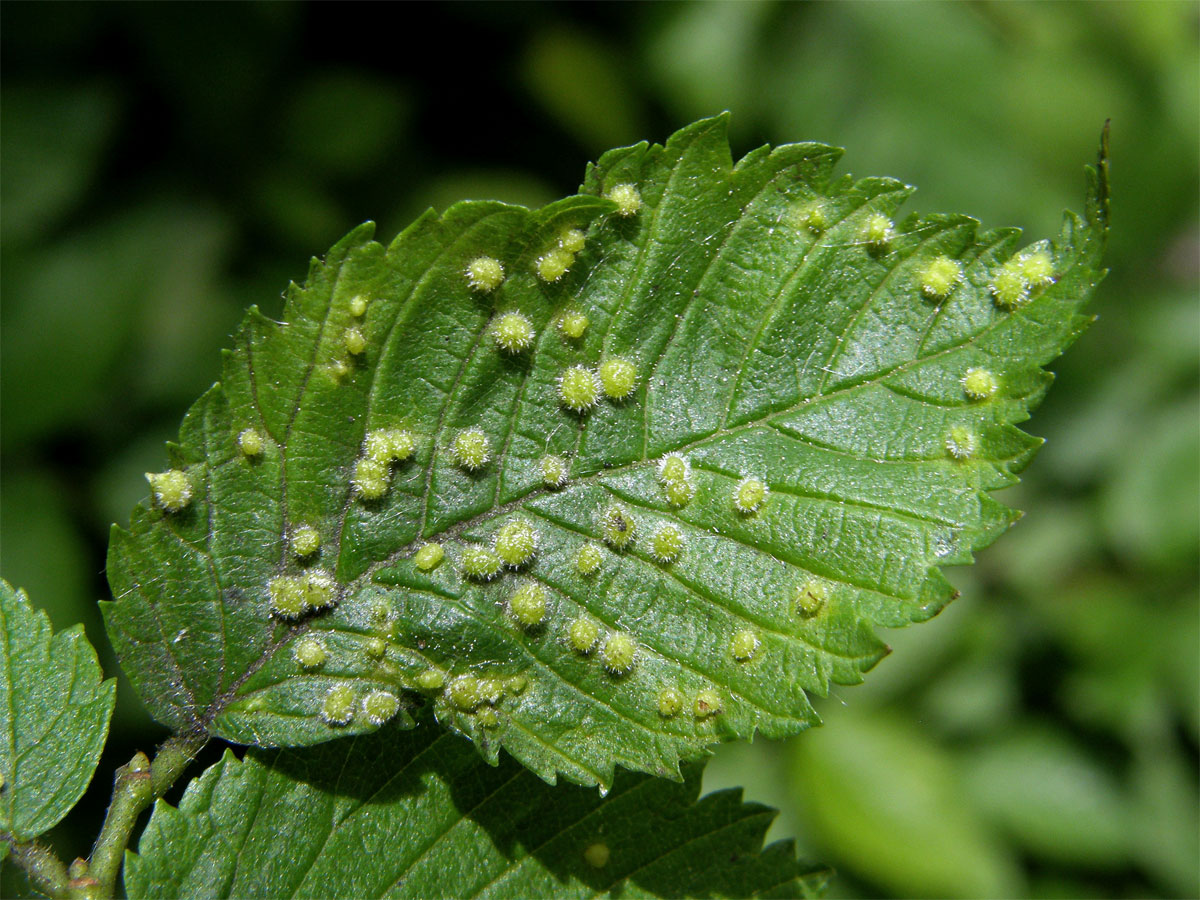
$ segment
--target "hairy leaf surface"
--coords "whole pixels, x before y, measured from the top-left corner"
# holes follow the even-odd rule
[[[493,762],[501,746],[542,777],[609,785],[614,764],[667,776],[714,741],[793,734],[817,722],[807,694],[858,681],[888,650],[873,631],[930,618],[955,595],[937,567],[966,563],[1017,517],[989,493],[1014,482],[1040,442],[1017,429],[1051,381],[1043,369],[1087,324],[1079,309],[1096,282],[1106,227],[1106,180],[1092,171],[1086,218],[1067,214],[1060,238],[1021,251],[1016,230],[983,232],[965,215],[891,220],[911,189],[891,179],[834,177],[839,150],[811,143],[759,149],[732,164],[723,117],[685,127],[665,144],[613,150],[589,168],[581,193],[538,211],[479,201],[423,216],[384,248],[365,224],[312,264],[306,286],[291,288],[281,323],[251,310],[218,383],[188,413],[170,459],[195,491],[183,508],[146,502],[111,540],[106,623],[127,670],[160,721],[258,745],[310,744],[376,727],[368,716],[335,703],[390,691],[408,708],[424,695],[443,723],[470,736]],[[295,584],[317,570],[337,579],[337,608],[292,619],[271,614],[272,586]],[[537,540],[533,557],[486,580],[489,553],[511,523]],[[412,456],[371,470],[372,435],[393,428],[412,436]],[[629,395],[588,404],[590,369],[608,373],[613,394],[625,389],[606,361],[633,363]],[[1041,261],[1042,276],[1007,306],[996,284],[1030,257]],[[289,542],[301,526],[316,529],[321,549],[301,560]],[[467,271],[482,255],[503,264],[504,282],[488,293],[490,270]],[[565,467],[566,484],[547,486],[541,465],[549,454]],[[301,667],[296,646],[317,639],[323,663]],[[598,549],[596,571],[583,572],[576,555],[587,544]],[[745,477],[770,490],[759,504],[754,489],[736,501]],[[658,463],[678,453],[682,481]],[[250,455],[238,439],[250,428],[259,439]],[[582,313],[588,325],[577,337],[568,316]]]
[[[189,786],[177,809],[160,800],[135,853],[127,856],[125,879],[130,897],[588,897],[617,894],[630,897],[807,897],[819,894],[828,874],[799,861],[790,842],[761,846],[775,810],[741,801],[740,791],[723,791],[699,799],[700,765],[687,765],[683,784],[621,772],[607,798],[575,786],[549,787],[511,759],[489,767],[466,743],[430,722],[409,732],[388,726],[371,735],[333,742],[317,748],[249,752],[241,762],[230,752]]]
[[[53,827],[70,811],[90,783],[104,745],[115,700],[115,680],[103,680],[98,660],[80,625],[53,636],[48,616],[32,607],[25,593],[0,580],[0,832],[25,842]]]

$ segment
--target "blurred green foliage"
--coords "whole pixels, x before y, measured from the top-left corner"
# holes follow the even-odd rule
[[[402,31],[377,8],[280,4],[4,4],[0,101],[0,409],[0,571],[50,613],[56,629],[83,620],[108,672],[116,671],[96,614],[109,523],[126,520],[185,408],[216,377],[219,351],[248,303],[277,312],[285,283],[355,223],[373,217],[387,237],[425,208],[472,196],[539,204],[575,189],[586,161],[610,146],[665,135],[694,118],[730,108],[737,150],[806,138],[848,147],[843,171],[897,176],[920,186],[913,209],[972,212],[989,226],[1020,224],[1035,238],[1055,233],[1062,208],[1082,203],[1081,164],[1092,157],[1101,123],[1112,117],[1113,231],[1109,276],[1094,305],[1100,320],[1058,366],[1059,381],[1031,426],[1049,442],[1008,501],[1030,514],[972,569],[950,573],[964,596],[930,624],[887,636],[896,651],[866,687],[840,690],[823,705],[827,726],[788,743],[725,747],[710,766],[706,787],[746,784],[750,797],[782,808],[773,835],[791,834],[840,870],[834,896],[1195,896],[1200,893],[1197,778],[1200,735],[1200,575],[1200,299],[1197,294],[1200,58],[1197,3],[783,3],[748,1],[683,4],[465,4],[406,6]],[[63,852],[80,854],[97,828],[113,766],[161,736],[125,684],[98,784],[54,837]],[[26,888],[6,879],[0,893],[12,897]]]

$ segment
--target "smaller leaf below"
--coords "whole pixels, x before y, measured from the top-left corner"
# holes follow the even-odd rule
[[[80,625],[53,636],[47,615],[32,608],[25,593],[0,580],[0,831],[17,840],[30,840],[57,824],[81,797],[92,777],[106,739],[115,700],[115,680],[104,681],[98,660]]]
[[[534,896],[587,897],[618,891],[621,896],[814,897],[825,883],[827,873],[798,861],[790,842],[761,847],[774,810],[742,802],[739,791],[720,792],[698,800],[701,766],[687,765],[684,783],[620,772],[609,795],[571,785],[549,786],[507,756],[497,768],[483,762],[468,742],[437,727],[426,712],[422,725],[406,732],[392,724],[375,733],[300,750],[250,751],[241,762],[230,752],[188,787],[178,809],[160,800],[135,854],[127,856],[125,883],[130,897],[237,897],[241,896],[346,897]]]

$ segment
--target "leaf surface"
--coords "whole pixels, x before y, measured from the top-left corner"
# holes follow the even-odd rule
[[[789,736],[817,722],[807,694],[855,682],[888,651],[873,630],[928,619],[955,595],[937,567],[966,563],[1017,517],[989,493],[1014,482],[1040,442],[1017,429],[1051,380],[1042,368],[1081,332],[1106,233],[1106,180],[1092,172],[1086,219],[1068,214],[1058,241],[1034,245],[1052,271],[1016,308],[999,305],[992,284],[1019,256],[1016,230],[982,232],[964,215],[891,220],[911,189],[891,179],[833,177],[838,150],[810,143],[758,149],[733,165],[721,117],[685,127],[665,144],[613,150],[589,169],[581,193],[537,211],[477,201],[423,216],[385,248],[362,225],[312,266],[305,286],[291,288],[281,324],[251,310],[218,383],[188,413],[170,459],[194,487],[194,499],[174,513],[147,502],[111,540],[106,622],[126,669],[159,720],[258,745],[305,745],[376,727],[362,713],[339,725],[320,715],[331,691],[391,691],[407,710],[423,693],[443,723],[470,736],[493,762],[502,746],[543,778],[610,785],[614,766],[677,777],[679,762],[719,740]],[[271,585],[320,570],[337,579],[338,607],[292,621],[270,614]],[[384,495],[370,500],[353,486],[374,431],[403,428],[413,439],[413,455],[385,468]],[[490,580],[468,577],[508,524],[536,534],[536,555]],[[634,364],[631,394],[585,406],[589,376],[579,374],[616,358]],[[501,261],[506,278],[492,293],[473,289],[467,266],[482,255]],[[930,263],[946,256],[961,278],[937,300],[924,289]],[[533,340],[519,352],[501,347],[501,316],[524,316]],[[770,489],[760,508],[739,512],[733,497],[747,475]],[[288,537],[305,525],[320,534],[319,553],[297,560]],[[686,459],[687,480],[670,492],[657,464],[670,453]],[[324,665],[302,669],[295,657],[297,642],[316,638],[326,652]],[[567,484],[548,488],[540,465],[547,454],[564,461]],[[964,391],[964,376],[985,369],[996,390],[974,399]],[[444,547],[445,561],[426,571],[415,554],[429,541]],[[576,556],[585,543],[599,548],[597,571],[583,575]],[[238,450],[246,428],[262,438],[258,456]],[[588,317],[581,337],[567,337],[566,314]],[[557,281],[551,255],[574,243]],[[472,428],[488,449],[455,447]]]
[[[98,658],[79,625],[53,636],[48,616],[32,607],[25,593],[0,580],[0,831],[19,841],[28,841],[56,825],[78,801],[92,779],[104,745],[115,700],[115,680],[103,680]]]
[[[330,742],[318,748],[250,751],[241,762],[231,752],[189,785],[177,809],[160,800],[135,853],[126,857],[125,879],[129,897],[589,897],[615,894],[632,897],[806,897],[819,895],[828,874],[798,861],[790,841],[761,846],[775,810],[742,801],[738,791],[723,791],[699,799],[700,765],[688,764],[684,783],[621,772],[607,798],[585,787],[546,785],[508,757],[497,767],[486,765],[465,741],[430,722],[409,732],[388,726],[371,735]]]

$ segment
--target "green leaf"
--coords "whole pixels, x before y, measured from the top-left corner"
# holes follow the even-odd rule
[[[25,593],[0,580],[0,801],[0,831],[16,840],[27,841],[50,829],[70,811],[90,783],[106,739],[115,699],[115,679],[103,680],[96,654],[80,625],[52,636],[48,615],[32,608]]]
[[[1051,380],[1041,368],[1080,333],[1106,231],[1106,181],[1092,172],[1087,221],[1068,214],[1058,243],[1042,244],[1055,278],[1014,310],[997,305],[989,286],[1019,246],[1015,230],[982,233],[963,215],[914,218],[883,228],[912,189],[890,179],[832,177],[839,151],[811,143],[759,149],[732,165],[722,117],[685,127],[665,145],[615,149],[589,168],[582,193],[536,211],[476,201],[422,217],[384,248],[364,224],[312,265],[306,287],[290,289],[281,324],[251,310],[218,384],[190,410],[170,456],[194,494],[136,508],[129,531],[114,530],[108,569],[116,600],[104,607],[112,641],[152,713],[175,728],[203,727],[228,740],[265,745],[310,744],[376,727],[360,712],[344,725],[320,717],[329,696],[340,721],[369,690],[393,692],[410,705],[424,688],[443,723],[470,736],[493,762],[501,747],[543,777],[609,785],[614,765],[677,777],[679,761],[720,740],[790,735],[818,722],[806,695],[856,681],[888,651],[872,629],[926,620],[955,595],[936,567],[967,562],[1017,517],[988,493],[1012,483],[1039,443],[1017,429]],[[637,367],[632,394],[573,413],[560,397],[559,377],[572,366],[593,367],[616,357]],[[536,557],[487,583],[466,577],[472,543],[488,547],[513,520],[537,532]],[[292,622],[270,613],[271,584],[285,601],[314,569],[336,577],[338,608]],[[365,464],[367,500],[352,485],[368,433],[387,428],[411,432],[414,454],[373,474]],[[940,303],[924,296],[920,279],[933,259],[957,258],[963,277]],[[535,337],[522,352],[502,351],[494,329],[508,311],[527,317]],[[534,273],[568,228],[586,231],[583,249],[549,258],[570,271],[551,283]],[[470,288],[467,265],[483,254],[503,262],[506,279],[492,294]],[[656,465],[668,452],[685,455],[692,473],[670,503]],[[458,436],[476,427],[491,445],[474,472],[453,451]],[[758,511],[739,513],[732,495],[745,474],[771,488]],[[317,529],[320,552],[298,561],[287,540],[302,525]],[[972,401],[962,383],[971,368],[988,369],[998,389]],[[545,487],[539,460],[557,454],[570,470],[565,487]],[[322,641],[325,664],[304,670],[293,656],[299,640]],[[594,624],[599,642],[586,654],[571,647],[571,623]],[[675,527],[685,543],[675,560],[655,542],[656,530]],[[416,551],[436,540],[447,558],[428,572],[417,566]],[[600,547],[598,571],[581,575],[575,555],[589,541]],[[585,313],[590,323],[579,339],[561,333],[564,312]],[[610,509],[635,528],[627,548],[604,520]],[[679,691],[679,714],[660,713],[661,691]],[[240,453],[237,438],[252,428],[262,452]],[[528,584],[536,592],[514,616],[513,594]],[[605,198],[617,185],[637,185],[624,202]],[[873,221],[884,239],[864,236]]]
[[[231,752],[189,785],[177,809],[160,800],[134,854],[126,856],[125,882],[130,897],[586,897],[595,896],[782,897],[817,896],[828,874],[798,861],[790,842],[761,847],[774,810],[742,801],[739,791],[722,791],[699,800],[701,766],[688,764],[684,784],[622,772],[605,798],[586,788],[546,785],[510,758],[491,768],[466,743],[429,722],[410,732],[388,726],[371,735],[300,750],[251,750],[241,762]]]

